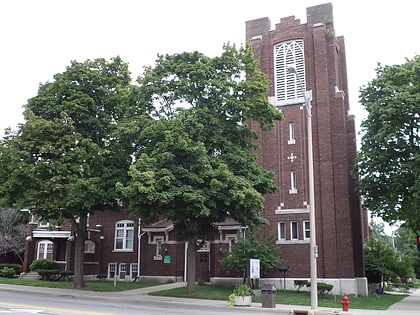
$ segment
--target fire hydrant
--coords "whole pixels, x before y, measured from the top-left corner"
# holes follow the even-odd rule
[[[345,294],[344,294],[340,302],[341,305],[342,303],[342,309],[343,311],[347,311],[349,310],[349,306],[350,302],[348,296]]]

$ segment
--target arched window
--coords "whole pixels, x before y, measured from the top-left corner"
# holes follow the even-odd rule
[[[53,242],[49,240],[41,240],[43,241],[39,241],[37,247],[37,259],[47,259],[52,260],[53,258]]]
[[[279,43],[274,46],[274,56],[275,100],[276,106],[279,106],[292,104],[303,103],[304,99],[302,91],[306,91],[305,74],[304,47],[304,43],[302,39],[297,39]],[[289,73],[288,68],[290,67],[294,67],[296,71],[296,75],[293,73]],[[302,84],[300,88],[299,79]]]
[[[134,222],[130,220],[122,220],[124,221],[120,221],[116,222],[115,233],[115,237],[114,250],[133,250],[134,230]]]

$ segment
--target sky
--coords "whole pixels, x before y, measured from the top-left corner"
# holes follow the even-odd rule
[[[8,0],[0,1],[0,137],[6,127],[16,128],[23,120],[23,107],[28,99],[37,95],[39,84],[52,80],[54,74],[64,72],[72,60],[82,62],[88,59],[103,58],[109,59],[118,55],[129,64],[133,79],[142,74],[144,66],[153,66],[157,54],[169,54],[190,51],[199,51],[211,57],[221,54],[223,44],[228,42],[240,45],[245,42],[245,21],[268,16],[273,26],[283,17],[294,16],[306,24],[306,8],[328,2],[333,3],[335,34],[345,37],[351,114],[355,114],[357,127],[366,115],[358,101],[359,88],[375,78],[375,68],[378,62],[384,65],[400,64],[420,53],[418,17],[420,2],[409,0],[392,1],[360,0],[345,1],[299,0],[290,1],[278,0],[211,0],[157,0],[153,1],[127,0]]]
[[[211,57],[221,55],[223,44],[228,42],[240,45],[245,42],[245,21],[268,16],[273,27],[283,17],[294,16],[306,24],[306,8],[328,2],[333,3],[335,35],[345,37],[351,115],[356,115],[356,127],[366,117],[366,113],[358,102],[359,88],[375,78],[375,69],[378,62],[384,65],[400,64],[420,53],[418,16],[420,2],[409,0],[389,1],[367,0],[334,0],[330,1],[314,0],[257,0],[157,0],[151,1],[125,0],[0,0],[0,137],[4,136],[4,128],[16,129],[18,124],[23,122],[23,107],[29,98],[36,96],[40,84],[52,81],[54,73],[63,73],[72,60],[82,62],[88,59],[120,57],[129,64],[133,79],[142,74],[144,66],[153,66],[157,54],[169,54],[190,51],[199,51]]]

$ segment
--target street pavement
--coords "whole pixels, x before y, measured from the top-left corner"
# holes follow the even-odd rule
[[[161,302],[164,298],[166,303],[198,305],[204,307],[222,311],[230,307],[227,301],[200,299],[176,298],[152,296],[147,294],[151,292],[186,286],[185,282],[179,282],[175,283],[167,284],[126,291],[116,292],[98,292],[68,289],[41,288],[28,286],[0,284],[0,290],[6,290],[20,292],[32,292],[35,294],[60,295],[71,296],[75,298],[117,300],[121,301],[134,302],[143,300]],[[420,289],[411,291],[407,297],[391,306],[388,310],[367,310],[353,309],[350,302],[350,308],[348,312],[344,312],[339,308],[326,308],[320,307],[315,311],[310,309],[310,307],[277,304],[275,308],[262,308],[262,303],[254,303],[249,307],[242,307],[245,309],[257,312],[277,314],[293,314],[297,310],[306,310],[308,314],[321,315],[333,314],[350,315],[420,315]]]

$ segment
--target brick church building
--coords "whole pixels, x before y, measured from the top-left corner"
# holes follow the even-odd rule
[[[309,277],[310,235],[307,119],[303,91],[312,106],[312,127],[316,238],[318,249],[317,267],[319,280],[333,281],[337,286],[364,293],[366,289],[366,280],[364,276],[363,243],[366,232],[367,220],[356,191],[355,182],[351,176],[356,150],[355,118],[349,114],[349,105],[344,37],[335,37],[332,5],[329,3],[307,8],[307,24],[302,24],[294,16],[282,18],[272,31],[267,17],[246,22],[246,39],[251,41],[255,57],[259,60],[260,66],[271,82],[268,98],[284,115],[284,121],[278,123],[272,131],[260,133],[258,141],[260,146],[257,152],[259,163],[276,174],[275,183],[280,188],[278,192],[266,197],[264,216],[270,221],[264,232],[276,236],[281,255],[290,267],[287,273],[287,278]]]
[[[316,236],[318,248],[318,281],[334,284],[333,294],[367,294],[367,282],[364,276],[363,243],[367,225],[366,216],[361,207],[359,198],[355,192],[355,183],[350,174],[356,152],[356,141],[354,117],[349,116],[344,38],[335,36],[331,3],[307,8],[307,24],[302,24],[294,17],[282,18],[272,31],[268,17],[246,22],[246,39],[251,41],[255,56],[271,82],[268,98],[284,115],[285,119],[277,123],[272,131],[259,134],[259,147],[256,152],[259,163],[275,173],[275,184],[280,188],[278,192],[265,196],[264,216],[271,222],[262,228],[265,236],[275,238],[281,258],[290,267],[286,273],[286,284],[288,289],[294,289],[293,280],[310,278],[309,260],[310,226],[308,180],[308,165],[306,112],[303,91],[312,105],[313,148],[316,218]],[[138,277],[145,280],[186,281],[186,243],[176,237],[172,222],[164,220],[148,226],[141,226],[140,220],[130,217],[129,210],[118,212],[97,212],[89,217],[87,238],[85,242],[85,275],[94,278],[99,274],[104,275],[107,279],[132,280]],[[39,222],[34,217],[29,225],[25,256],[24,271],[28,271],[29,264],[35,259],[45,258],[55,260],[63,270],[73,270],[74,238],[69,227]],[[221,269],[218,262],[222,255],[246,229],[233,220],[227,220],[216,224],[218,232],[197,253],[197,279],[217,283],[241,282],[241,275]],[[283,276],[278,270],[271,270],[260,282],[267,281],[281,287]],[[296,71],[296,75],[287,71],[292,65]]]

